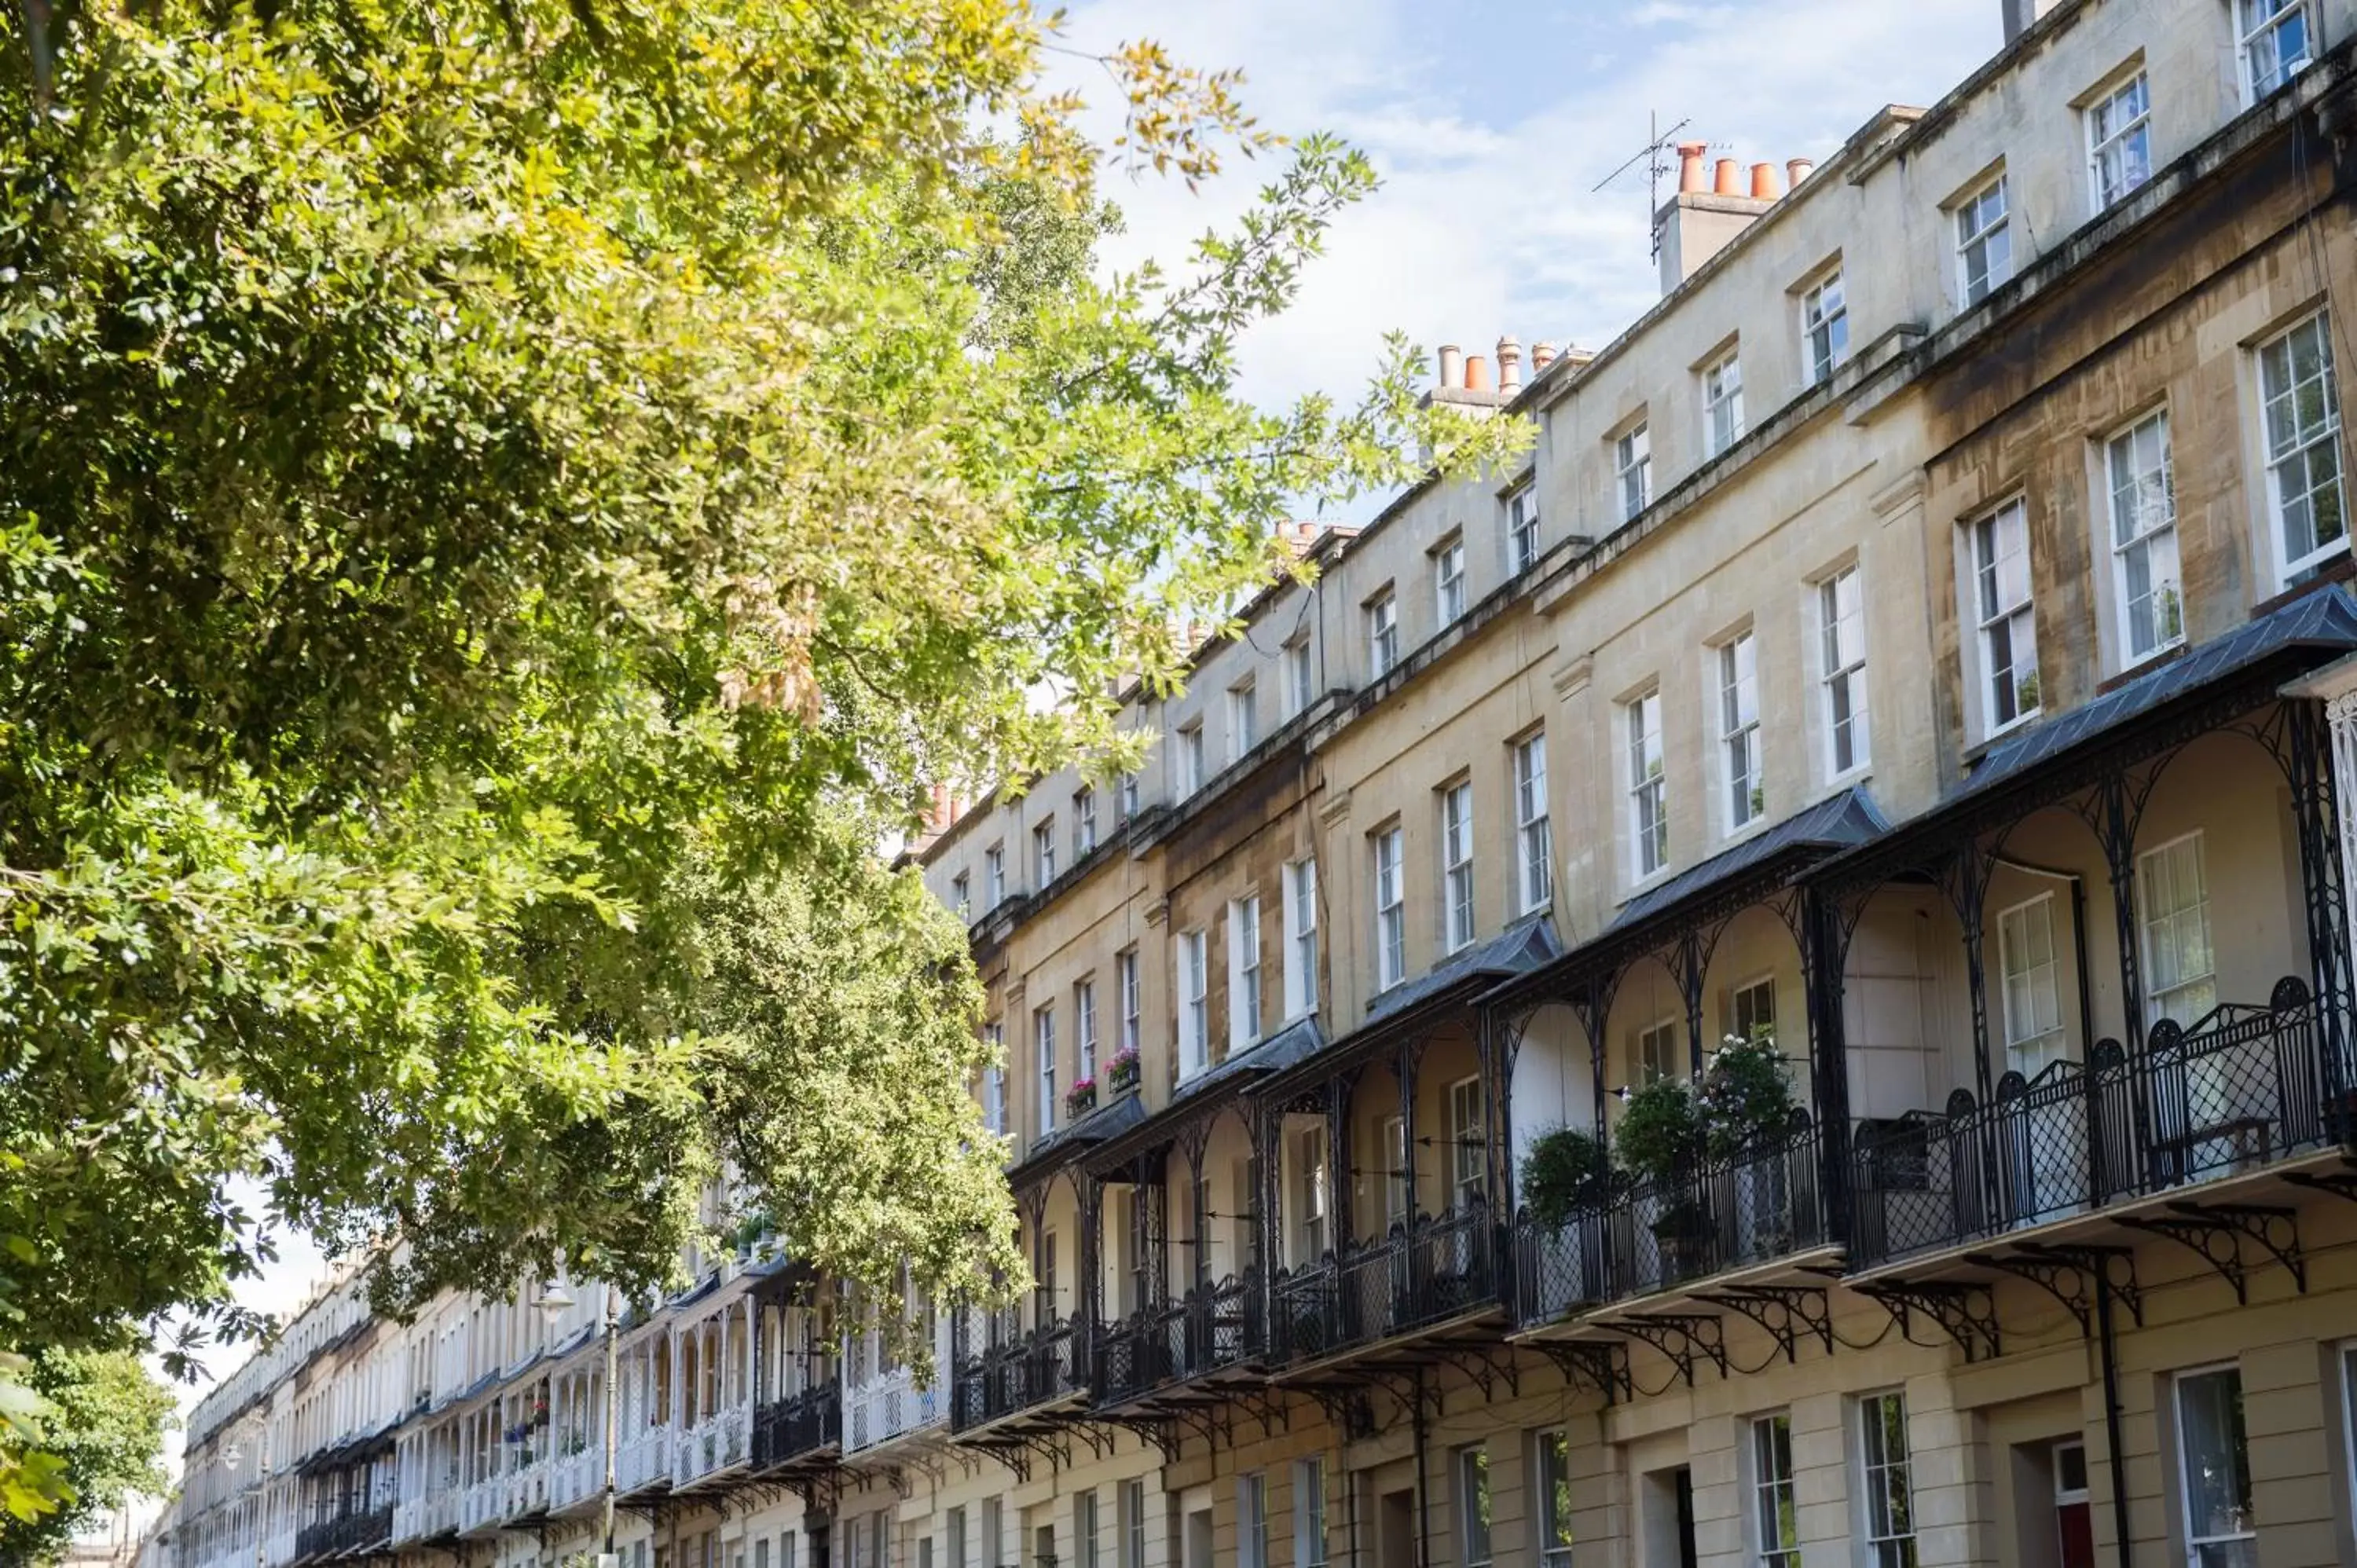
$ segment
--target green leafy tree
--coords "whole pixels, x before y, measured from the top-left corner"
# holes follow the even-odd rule
[[[1135,44],[1106,57],[1127,110],[1116,158],[1197,181],[1234,150],[1278,161],[1257,205],[1179,268],[1100,278],[1092,246],[1112,223],[1070,101],[1038,88],[1044,25],[1017,0],[59,0],[23,8],[0,81],[0,1342],[105,1348],[171,1314],[176,1358],[253,1327],[226,1301],[264,1246],[224,1184],[256,1178],[272,1217],[370,1256],[382,1305],[565,1267],[640,1290],[665,1278],[711,1173],[733,1164],[797,1253],[890,1301],[903,1280],[931,1294],[1020,1279],[997,1146],[971,1106],[976,992],[954,924],[874,853],[938,779],[975,786],[1081,757],[1134,761],[1140,739],[1117,733],[1116,677],[1167,690],[1183,667],[1169,628],[1281,567],[1271,525],[1308,498],[1400,480],[1431,450],[1458,468],[1497,459],[1519,433],[1414,402],[1401,343],[1360,402],[1255,409],[1231,384],[1238,333],[1289,301],[1332,216],[1373,185],[1364,159],[1322,136],[1281,146],[1237,106],[1232,83]]]
[[[100,1520],[134,1493],[160,1497],[167,1482],[158,1462],[164,1435],[175,1422],[172,1399],[129,1351],[69,1353],[50,1351],[33,1358],[26,1382],[48,1405],[40,1439],[42,1458],[53,1461],[65,1489],[45,1509],[0,1508],[0,1564],[40,1564],[56,1561],[75,1532]]]

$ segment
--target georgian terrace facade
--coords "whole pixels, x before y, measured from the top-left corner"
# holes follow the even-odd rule
[[[2349,1348],[2357,1323],[2342,660],[2356,650],[2336,374],[2348,365],[2350,7],[2241,0],[2089,0],[2050,8],[1940,105],[1883,112],[1793,186],[1691,162],[1663,216],[1665,300],[1595,353],[1500,346],[1497,374],[1445,353],[1437,392],[1537,423],[1524,472],[1408,491],[1361,531],[1304,536],[1318,578],[1274,587],[1198,660],[1186,696],[1135,710],[1156,745],[1134,780],[1051,777],[962,812],[918,854],[931,886],[969,916],[1006,1066],[976,1089],[1009,1154],[1034,1294],[1012,1312],[942,1315],[930,1378],[880,1364],[845,1304],[753,1242],[623,1330],[624,1557],[696,1568],[1218,1568],[1863,1563],[2321,1563],[2353,1560]],[[393,1527],[343,1552],[535,1561],[591,1549],[597,1486],[565,1470],[599,1433],[596,1335],[537,1321],[528,1287],[507,1313],[456,1303],[436,1330],[468,1343],[393,1413]],[[1698,1071],[1721,1036],[1763,1031],[1784,1051],[1802,1112],[1669,1181],[1612,1183],[1543,1223],[1516,1202],[1521,1156],[1558,1127],[1609,1133],[1629,1090]],[[228,1466],[178,1530],[209,1541],[245,1493]],[[256,1409],[227,1400],[203,1415],[210,1442]]]

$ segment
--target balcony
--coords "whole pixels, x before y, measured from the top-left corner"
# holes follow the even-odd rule
[[[544,1519],[549,1509],[549,1463],[545,1457],[525,1450],[515,1456],[505,1482],[505,1499],[502,1505],[502,1520],[514,1522]]]
[[[957,1365],[952,1391],[952,1427],[960,1433],[987,1425],[1083,1391],[1079,1320],[1067,1317],[965,1359]]]
[[[903,1367],[876,1380],[852,1385],[845,1396],[843,1444],[845,1454],[860,1452],[885,1444],[939,1421],[943,1409],[940,1389],[918,1389],[911,1372]]]
[[[760,1405],[754,1415],[754,1467],[764,1472],[816,1459],[840,1448],[843,1435],[840,1385],[831,1381],[792,1396]]]
[[[626,1432],[617,1452],[617,1491],[624,1497],[658,1487],[668,1487],[671,1482],[673,1434],[668,1424],[648,1424]]]
[[[473,1535],[488,1533],[499,1528],[505,1512],[506,1477],[494,1476],[473,1483],[467,1487],[459,1504],[459,1529],[461,1534]]]
[[[1822,1142],[1817,1127],[1804,1122],[1752,1142],[1725,1158],[1701,1161],[1672,1181],[1620,1184],[1555,1224],[1545,1223],[1525,1212],[1516,1221],[1515,1305],[1516,1322],[1526,1328],[1551,1324],[1600,1306],[1645,1297],[1739,1271],[1756,1270],[1828,1246],[1829,1235],[1818,1176]]]
[[[393,1509],[387,1505],[363,1512],[350,1513],[303,1528],[299,1533],[295,1551],[297,1560],[308,1561],[375,1552],[389,1545],[393,1536]]]
[[[1182,1300],[1146,1306],[1098,1331],[1092,1381],[1097,1403],[1109,1408],[1135,1402],[1161,1389],[1261,1361],[1266,1348],[1265,1324],[1261,1305],[1261,1276],[1257,1269],[1189,1292]]]
[[[574,1432],[560,1439],[558,1455],[552,1464],[548,1504],[551,1512],[563,1513],[603,1495],[604,1447],[590,1433]]]
[[[1488,1206],[1477,1203],[1394,1227],[1386,1236],[1277,1275],[1271,1289],[1270,1359],[1280,1365],[1321,1359],[1423,1330],[1500,1305],[1495,1229]]]
[[[1853,1142],[1851,1269],[1857,1272],[2004,1237],[2254,1173],[2287,1160],[2342,1145],[2357,1132],[2357,1075],[2352,1075],[2349,1022],[2320,1007],[2302,980],[2279,981],[2268,1006],[2223,1004],[2186,1029],[2166,1020],[2155,1025],[2140,1051],[2100,1041],[2087,1064],[2058,1060],[2029,1080],[2008,1072],[1986,1105],[1959,1089],[1944,1112],[1917,1112],[1859,1133]]]
[[[751,1463],[750,1406],[737,1403],[703,1418],[679,1434],[672,1450],[671,1481],[674,1491],[704,1485]]]
[[[429,1486],[422,1495],[396,1504],[393,1514],[393,1539],[397,1543],[419,1541],[455,1532],[458,1529],[460,1488],[455,1484],[447,1486]]]

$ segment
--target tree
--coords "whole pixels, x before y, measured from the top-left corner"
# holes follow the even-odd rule
[[[0,1563],[36,1564],[55,1562],[75,1532],[96,1522],[135,1493],[161,1496],[167,1482],[158,1462],[164,1434],[174,1423],[172,1399],[132,1353],[117,1352],[46,1352],[34,1359],[27,1381],[49,1406],[42,1438],[44,1454],[55,1458],[70,1492],[63,1505],[31,1517],[0,1509]]]
[[[965,1090],[985,1062],[961,932],[874,848],[941,781],[1015,779],[1072,757],[1134,760],[1111,690],[1123,673],[1166,690],[1182,667],[1169,628],[1280,567],[1272,525],[1302,499],[1401,479],[1432,449],[1458,468],[1502,456],[1514,433],[1413,403],[1400,343],[1361,403],[1256,411],[1231,385],[1236,334],[1289,300],[1330,216],[1372,187],[1365,160],[1325,137],[1300,141],[1233,235],[1206,237],[1188,269],[1099,279],[1092,245],[1110,222],[1071,102],[1036,86],[1043,25],[1017,0],[89,0],[38,7],[0,90],[0,1341],[105,1348],[170,1312],[184,1357],[213,1333],[252,1332],[225,1295],[262,1247],[223,1184],[258,1176],[274,1214],[345,1250],[369,1245],[379,1302],[398,1312],[442,1286],[500,1289],[561,1266],[641,1291],[669,1274],[707,1176],[732,1164],[800,1254],[889,1302],[906,1283],[932,1294],[1019,1280],[1000,1164]],[[1135,45],[1109,58],[1130,102],[1123,158],[1205,178],[1224,148],[1279,154],[1215,77]]]

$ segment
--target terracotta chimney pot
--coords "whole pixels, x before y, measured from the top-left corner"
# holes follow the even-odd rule
[[[1717,162],[1716,170],[1715,193],[1722,196],[1739,197],[1744,194],[1741,166],[1735,158],[1721,158]]]
[[[1813,160],[1803,157],[1788,159],[1786,166],[1789,187],[1797,188],[1813,170]]]
[[[1700,193],[1706,188],[1706,181],[1704,164],[1708,144],[1702,142],[1677,143],[1676,147],[1680,161],[1680,177],[1678,189],[1681,194]]]
[[[1487,392],[1490,388],[1487,362],[1481,355],[1466,356],[1464,363],[1464,389],[1469,391]]]
[[[1781,194],[1775,167],[1771,163],[1761,162],[1751,166],[1751,195],[1755,199],[1774,200]]]
[[[1444,344],[1439,347],[1437,357],[1438,384],[1444,388],[1454,388],[1459,385],[1461,378],[1461,349],[1456,344]]]

